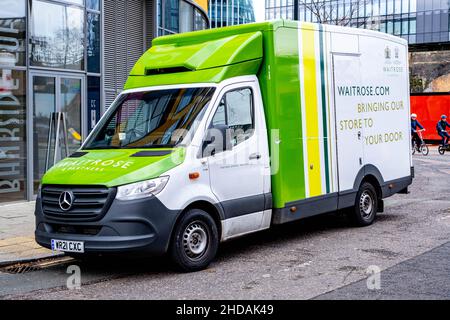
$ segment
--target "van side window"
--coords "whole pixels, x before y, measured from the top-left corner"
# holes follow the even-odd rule
[[[222,125],[227,125],[231,130],[232,145],[235,146],[243,142],[248,139],[253,135],[255,127],[254,122],[254,117],[253,94],[251,88],[245,88],[228,92],[224,95],[212,120],[211,127]]]

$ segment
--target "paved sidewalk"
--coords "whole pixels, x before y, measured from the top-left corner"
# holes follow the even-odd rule
[[[25,202],[21,203],[16,203],[5,205],[0,205],[0,265],[3,265],[15,262],[25,261],[45,258],[59,255],[38,245],[34,239],[34,230],[35,226],[34,215],[35,202]]]

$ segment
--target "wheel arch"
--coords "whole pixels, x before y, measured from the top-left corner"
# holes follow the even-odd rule
[[[216,224],[218,230],[219,240],[221,242],[222,234],[222,223],[221,223],[223,215],[223,210],[220,205],[211,203],[211,202],[204,200],[196,200],[188,205],[181,211],[176,220],[173,226],[170,238],[172,242],[174,232],[176,227],[183,216],[190,210],[195,209],[199,209],[204,211],[208,213],[212,217]]]
[[[380,201],[382,199],[383,195],[382,189],[380,184],[378,180],[374,175],[370,174],[366,176],[365,176],[361,182],[360,186],[364,183],[368,182],[369,183],[374,187],[377,193],[377,197]]]
[[[362,184],[368,182],[372,184],[375,188],[377,193],[378,198],[381,199],[384,197],[383,192],[384,179],[380,171],[373,165],[365,165],[360,171],[357,176],[354,187],[355,191],[359,190]]]

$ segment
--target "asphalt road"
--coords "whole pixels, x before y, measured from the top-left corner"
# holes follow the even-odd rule
[[[181,274],[173,271],[163,258],[139,259],[110,258],[86,264],[71,262],[38,271],[21,274],[0,273],[0,299],[314,299],[450,299],[450,154],[442,156],[433,151],[428,157],[415,156],[416,176],[410,195],[398,195],[386,200],[385,213],[379,215],[375,224],[367,228],[350,228],[345,217],[335,214],[309,219],[243,238],[222,245],[216,261],[207,270],[192,274]],[[66,283],[68,277],[67,266],[74,263],[80,267],[82,284],[79,290],[67,290]],[[366,284],[368,276],[375,277],[370,290]],[[381,270],[380,274],[370,275],[369,270]]]

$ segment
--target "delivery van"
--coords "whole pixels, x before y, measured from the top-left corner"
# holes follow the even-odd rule
[[[183,271],[194,271],[206,268],[215,257],[220,242],[308,217],[344,209],[356,226],[371,226],[378,212],[383,211],[383,199],[398,193],[406,193],[414,177],[410,148],[408,52],[407,42],[399,38],[373,31],[279,20],[162,37],[154,40],[152,48],[142,56],[131,71],[125,87],[78,151],[49,170],[43,178],[36,204],[36,240],[42,246],[82,257],[90,254],[139,252],[157,256],[167,253]]]

